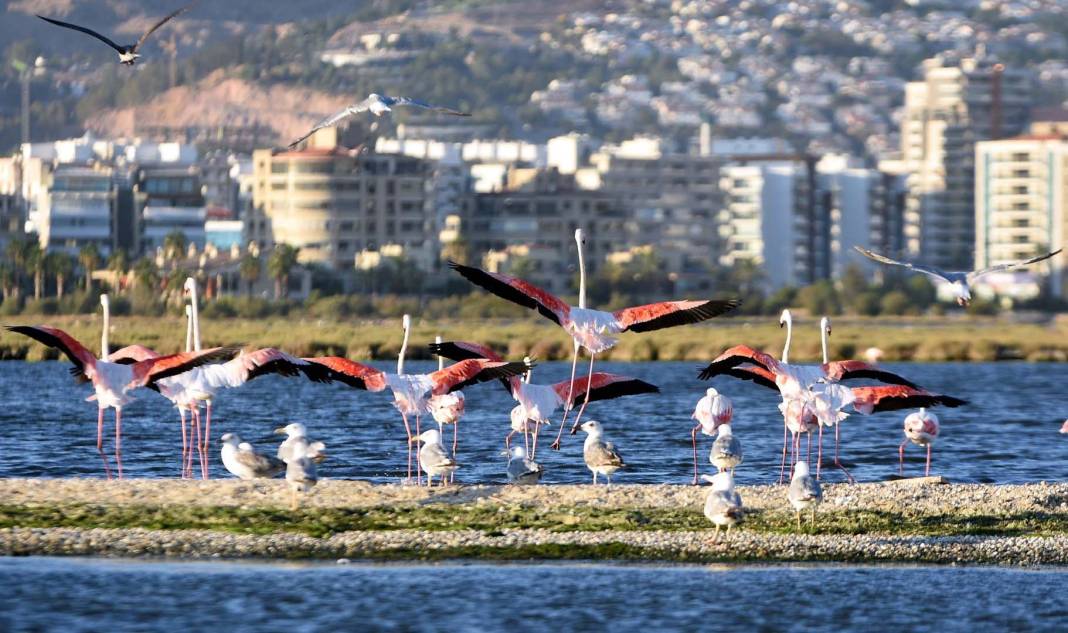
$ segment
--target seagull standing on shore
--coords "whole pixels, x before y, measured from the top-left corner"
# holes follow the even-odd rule
[[[266,455],[257,454],[249,443],[241,441],[241,437],[234,433],[226,433],[221,438],[222,445],[221,454],[222,462],[227,471],[242,480],[271,478],[287,469],[286,464],[282,460]]]
[[[296,447],[302,443],[304,445],[302,449],[310,459],[317,463],[321,463],[327,456],[324,442],[314,441],[308,438],[305,425],[301,423],[291,423],[283,427],[278,428],[273,431],[274,434],[283,434],[288,436],[277,449],[277,459],[287,463],[295,454]]]
[[[788,500],[795,510],[798,531],[801,527],[801,511],[811,509],[811,524],[814,525],[816,508],[822,500],[822,490],[818,481],[811,476],[807,462],[799,461],[794,466],[794,470],[788,493]]]
[[[712,484],[712,488],[705,501],[704,514],[715,526],[716,530],[712,542],[718,542],[720,528],[726,526],[728,538],[731,527],[741,522],[744,516],[744,511],[741,497],[734,489],[733,475],[728,471],[723,471],[713,476],[707,475],[702,475],[702,479]]]
[[[412,443],[419,442],[423,443],[419,450],[419,464],[428,476],[427,486],[431,487],[434,476],[440,476],[440,486],[445,486],[447,482],[447,476],[451,475],[458,466],[456,462],[446,451],[442,445],[440,432],[436,429],[430,429],[411,439]]]
[[[612,443],[603,441],[603,426],[597,421],[591,420],[582,424],[581,428],[587,433],[583,451],[584,461],[593,474],[593,484],[597,485],[597,474],[603,474],[610,487],[610,476],[621,468],[626,466],[621,455]]]
[[[524,485],[535,484],[539,482],[543,472],[542,466],[527,458],[526,450],[521,446],[516,445],[509,450],[502,453],[509,457],[506,471],[509,483]]]
[[[1061,249],[1026,260],[1012,262],[972,271],[943,271],[937,268],[913,263],[895,260],[855,245],[854,249],[871,260],[884,264],[898,266],[923,273],[952,285],[957,303],[963,307],[967,307],[972,299],[971,286],[980,277],[991,273],[1000,272],[1040,262],[1050,258],[1060,253]]]
[[[710,452],[709,461],[721,472],[729,470],[733,475],[734,469],[743,461],[743,453],[741,443],[732,433],[732,428],[730,424],[723,424],[719,428],[717,437]]]
[[[420,108],[454,116],[469,117],[470,113],[463,112],[440,106],[430,104],[426,102],[407,97],[393,97],[372,93],[365,99],[331,115],[318,122],[309,132],[289,145],[290,149],[294,148],[319,130],[333,126],[348,118],[366,111],[370,112],[376,116],[381,116],[387,113],[391,113],[393,107],[402,106],[408,106]]]
[[[192,2],[173,12],[156,23],[133,44],[119,45],[107,37],[86,27],[38,15],[40,19],[55,25],[87,34],[103,42],[119,53],[120,64],[134,66],[141,56],[139,50],[153,33],[169,21],[189,10],[197,2]]]
[[[298,493],[308,493],[318,482],[316,463],[311,455],[311,445],[305,437],[299,437],[291,444],[286,463],[286,473],[285,477],[290,490],[291,500],[291,510],[295,511],[298,507]]]

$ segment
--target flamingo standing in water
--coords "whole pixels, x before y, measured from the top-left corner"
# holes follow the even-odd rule
[[[454,462],[456,458],[458,435],[458,427],[459,421],[465,411],[465,398],[463,392],[458,390],[451,393],[432,396],[428,401],[428,410],[439,426],[439,435],[443,434],[443,425],[453,425],[452,452],[451,456]],[[444,369],[444,357],[439,357],[438,367],[439,371]],[[440,345],[442,341],[440,336],[437,336],[435,342]],[[449,475],[451,484],[453,474],[450,470]]]
[[[423,435],[417,426],[417,434],[412,435],[408,415],[414,415],[418,426],[421,415],[427,412],[428,401],[431,397],[451,393],[472,385],[496,379],[505,379],[521,375],[532,367],[531,363],[506,362],[483,359],[464,360],[429,374],[404,374],[404,356],[407,346],[411,319],[406,314],[403,319],[404,336],[396,374],[389,374],[373,367],[341,357],[320,357],[303,359],[329,369],[329,377],[354,388],[376,392],[390,389],[394,397],[394,406],[400,411],[405,427],[409,447],[407,481],[411,481],[412,467],[411,439]],[[421,483],[421,475],[417,472],[417,483]]]
[[[647,393],[659,393],[659,388],[647,382],[624,376],[602,372],[595,372],[586,378],[547,385],[532,384],[530,370],[522,380],[518,375],[501,382],[519,404],[512,411],[512,430],[506,438],[506,448],[516,432],[523,432],[526,440],[526,434],[533,422],[533,444],[529,447],[530,460],[535,458],[539,430],[561,406],[568,409],[591,402]],[[432,353],[456,361],[482,358],[499,362],[504,360],[498,353],[486,346],[476,343],[462,342],[438,342],[430,346]],[[525,357],[524,363],[531,364],[531,358]]]
[[[699,429],[703,435],[711,436],[716,435],[718,426],[730,424],[733,416],[733,405],[729,398],[721,394],[714,388],[707,388],[705,396],[699,400],[691,417],[699,422],[691,431],[694,471],[693,485],[698,485],[698,464],[696,434]]]
[[[121,420],[122,408],[134,399],[129,393],[138,388],[155,388],[159,380],[182,374],[202,365],[230,358],[239,351],[233,347],[219,347],[191,353],[181,353],[151,358],[128,364],[122,364],[108,361],[109,353],[108,336],[109,320],[105,312],[101,357],[97,358],[78,341],[62,330],[46,326],[7,326],[8,330],[31,338],[47,346],[62,351],[74,366],[69,371],[81,382],[92,382],[95,393],[87,399],[98,404],[97,448],[103,460],[107,477],[112,478],[106,455],[103,451],[103,423],[105,408],[115,409],[115,454],[118,478],[122,478],[121,446]]]
[[[899,474],[903,475],[904,448],[909,441],[917,445],[926,447],[927,453],[926,457],[925,476],[929,476],[931,461],[932,445],[939,435],[940,429],[938,417],[924,408],[920,408],[920,410],[907,416],[904,421],[904,430],[905,438],[899,448]]]
[[[740,304],[739,300],[670,301],[622,309],[612,313],[586,308],[586,277],[583,252],[584,239],[582,229],[576,229],[575,236],[578,249],[579,271],[579,306],[575,307],[542,289],[518,278],[450,262],[450,266],[469,281],[505,299],[522,306],[533,309],[563,328],[572,337],[574,344],[570,388],[574,387],[579,350],[584,347],[590,354],[590,368],[588,373],[587,390],[591,385],[595,356],[613,347],[618,340],[613,336],[627,331],[642,332],[701,322],[728,312]],[[565,407],[558,435],[551,448],[558,449],[570,407]],[[589,397],[582,404],[571,428],[571,434],[576,434]],[[564,403],[572,403],[573,392],[570,392]]]

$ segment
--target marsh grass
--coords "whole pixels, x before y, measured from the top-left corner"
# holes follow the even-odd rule
[[[907,319],[895,320],[836,318],[830,345],[833,359],[860,358],[869,346],[880,347],[885,361],[992,361],[1003,360],[1068,361],[1068,324],[1055,321],[1049,325],[1019,324],[991,318],[961,318],[949,320]],[[300,356],[340,355],[365,361],[395,358],[403,338],[399,321],[340,321],[306,318],[227,319],[204,320],[201,327],[205,346],[240,343],[250,347],[278,347]],[[740,317],[643,334],[623,334],[617,346],[599,358],[620,361],[708,361],[729,347],[740,343],[779,354],[784,336],[774,319]],[[448,340],[472,340],[488,344],[514,358],[529,354],[540,360],[570,359],[571,345],[563,330],[542,320],[474,320],[416,321],[409,351],[411,358],[430,358],[424,345],[440,334]],[[113,317],[111,336],[112,349],[131,343],[140,343],[164,353],[177,351],[184,342],[184,321],[178,317]],[[99,316],[10,317],[7,324],[43,322],[66,331],[95,351],[98,347],[101,323]],[[59,358],[59,354],[27,338],[0,329],[0,359],[42,360]],[[820,354],[818,328],[808,319],[798,319],[791,357],[801,361],[815,361]]]

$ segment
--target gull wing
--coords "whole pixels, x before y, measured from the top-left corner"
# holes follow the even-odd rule
[[[872,260],[884,264],[898,266],[921,272],[926,274],[951,283],[953,282],[953,273],[948,273],[935,268],[909,262],[897,261],[858,246],[853,247],[858,252]]]
[[[103,42],[120,53],[126,52],[123,48],[110,39],[103,35],[85,27],[37,15],[41,19],[58,26],[74,30],[87,34]]]
[[[167,15],[155,24],[144,34],[141,37],[133,47],[134,52],[138,51],[145,42],[155,31],[174,18],[186,12],[194,6],[198,2],[192,2]]]
[[[1032,264],[1051,258],[1060,253],[1063,249],[1058,250],[1026,260],[1007,263],[994,266],[974,271],[967,274],[967,279],[970,283],[981,276],[995,272],[999,272]]]
[[[288,148],[292,149],[308,138],[316,132],[322,129],[333,126],[343,120],[367,109],[366,105],[366,101],[357,104],[351,105],[319,121],[311,130],[301,137],[289,144]]]
[[[436,105],[430,104],[426,102],[407,97],[383,97],[383,100],[387,102],[389,106],[401,105],[417,107],[455,116],[469,117],[471,113],[467,113]]]

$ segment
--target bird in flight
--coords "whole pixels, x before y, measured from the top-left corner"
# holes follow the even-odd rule
[[[123,65],[133,66],[140,57],[139,50],[153,33],[169,21],[189,10],[197,2],[192,2],[171,13],[156,23],[133,44],[125,45],[117,44],[109,38],[86,27],[81,26],[38,15],[41,19],[58,26],[82,32],[91,36],[103,42],[118,52],[120,61]]]
[[[319,130],[335,125],[345,119],[363,112],[368,111],[377,116],[381,116],[392,111],[392,107],[399,106],[410,106],[430,110],[449,115],[467,117],[472,116],[467,113],[431,104],[407,97],[393,97],[372,93],[363,101],[353,104],[338,112],[320,121],[306,134],[290,144],[289,149],[293,148]]]
[[[899,266],[923,273],[951,284],[955,293],[957,303],[967,308],[972,298],[970,286],[979,278],[987,274],[1004,271],[1025,266],[1043,261],[1060,253],[1061,249],[1026,260],[1012,262],[972,271],[951,272],[924,265],[894,260],[856,245],[855,250],[872,260],[883,264]]]

